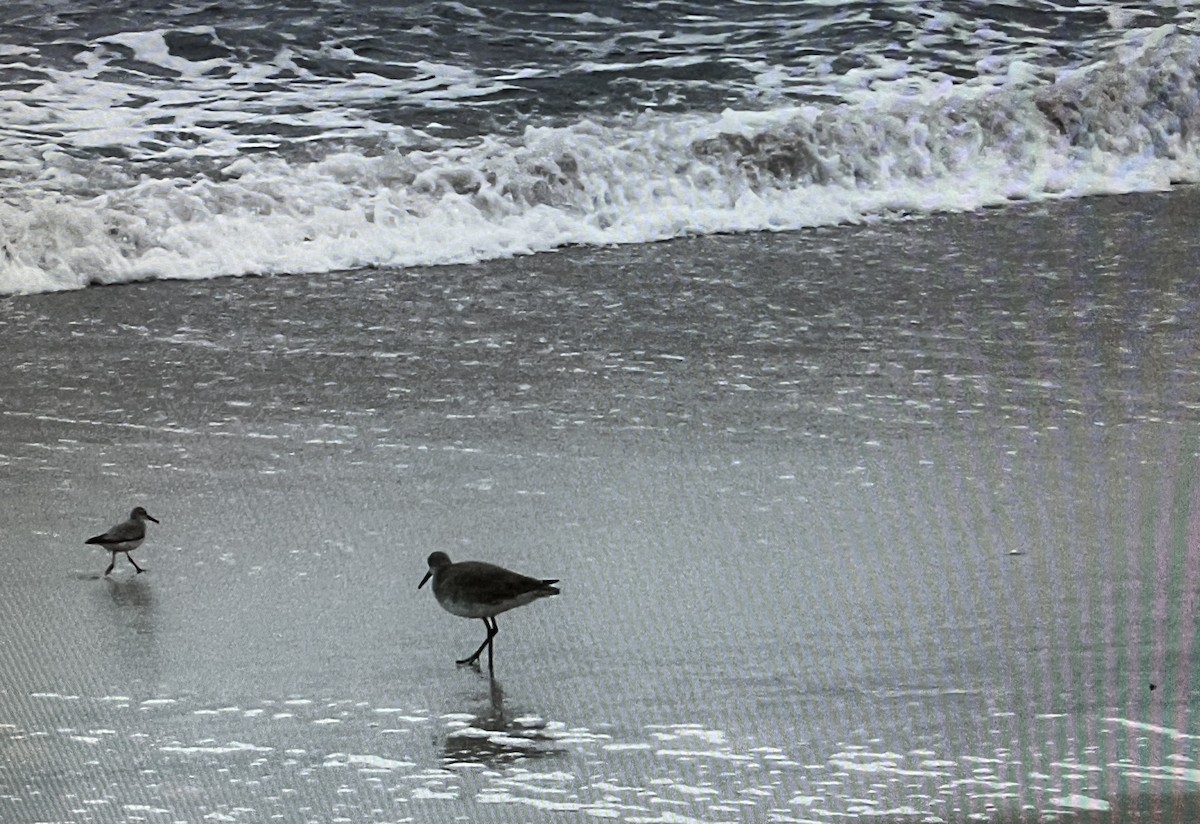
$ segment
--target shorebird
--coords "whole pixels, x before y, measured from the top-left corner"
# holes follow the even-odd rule
[[[468,561],[452,563],[447,553],[437,551],[428,556],[429,569],[418,586],[420,590],[432,577],[432,588],[438,603],[447,611],[459,617],[482,619],[487,629],[487,636],[477,650],[466,658],[458,660],[458,664],[476,664],[485,647],[488,652],[489,673],[493,673],[493,640],[498,631],[494,616],[538,599],[559,594],[560,590],[554,586],[559,579],[535,579],[486,562]]]
[[[112,561],[103,575],[108,576],[115,566],[117,553],[123,552],[139,574],[144,571],[132,558],[129,553],[140,546],[146,537],[146,520],[160,522],[148,514],[144,508],[139,506],[132,510],[129,519],[112,527],[106,532],[88,539],[84,544],[93,544],[102,546],[110,552]]]

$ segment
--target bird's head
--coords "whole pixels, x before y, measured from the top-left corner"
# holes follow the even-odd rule
[[[132,510],[130,517],[131,520],[137,520],[144,521],[148,520],[156,523],[160,523],[157,519],[150,515],[143,507],[139,506]]]
[[[429,569],[418,585],[418,589],[422,588],[436,572],[450,565],[451,563],[450,559],[446,553],[438,551],[430,554],[427,561]]]

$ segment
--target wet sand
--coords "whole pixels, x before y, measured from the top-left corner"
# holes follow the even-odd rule
[[[6,821],[338,820],[395,821],[491,816],[496,820],[813,821],[844,814],[869,820],[1034,821],[1054,815],[1156,821],[1195,807],[1195,667],[1198,323],[1196,192],[1182,191],[798,234],[707,238],[651,246],[567,252],[471,267],[297,278],[146,284],[0,302],[0,476],[5,484],[0,715],[0,818]],[[451,617],[418,584],[433,549],[562,581],[563,595],[499,617],[495,678],[453,664],[482,641],[482,623]],[[140,504],[162,521],[135,556],[149,571],[139,576],[121,559],[111,579],[99,579],[108,556],[81,543]]]

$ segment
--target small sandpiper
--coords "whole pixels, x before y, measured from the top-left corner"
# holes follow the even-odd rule
[[[103,576],[108,576],[115,566],[117,553],[123,552],[139,574],[145,570],[132,559],[129,553],[140,546],[146,537],[146,521],[160,522],[148,514],[142,506],[132,509],[129,519],[112,527],[106,532],[88,539],[85,544],[101,545],[111,553],[111,562]]]
[[[460,617],[482,619],[487,629],[487,635],[484,641],[472,655],[457,661],[458,664],[476,664],[485,648],[488,652],[489,673],[494,674],[493,661],[493,640],[498,631],[494,616],[538,599],[559,594],[558,579],[535,579],[486,562],[468,561],[453,563],[446,553],[438,551],[428,557],[429,570],[418,585],[418,590],[432,578],[432,587],[437,601],[445,610]]]

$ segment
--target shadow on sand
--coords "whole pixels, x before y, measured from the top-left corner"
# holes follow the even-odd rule
[[[152,636],[154,629],[154,617],[155,605],[152,586],[140,577],[117,579],[111,578],[104,579],[114,620],[114,626],[126,626],[138,636]]]

